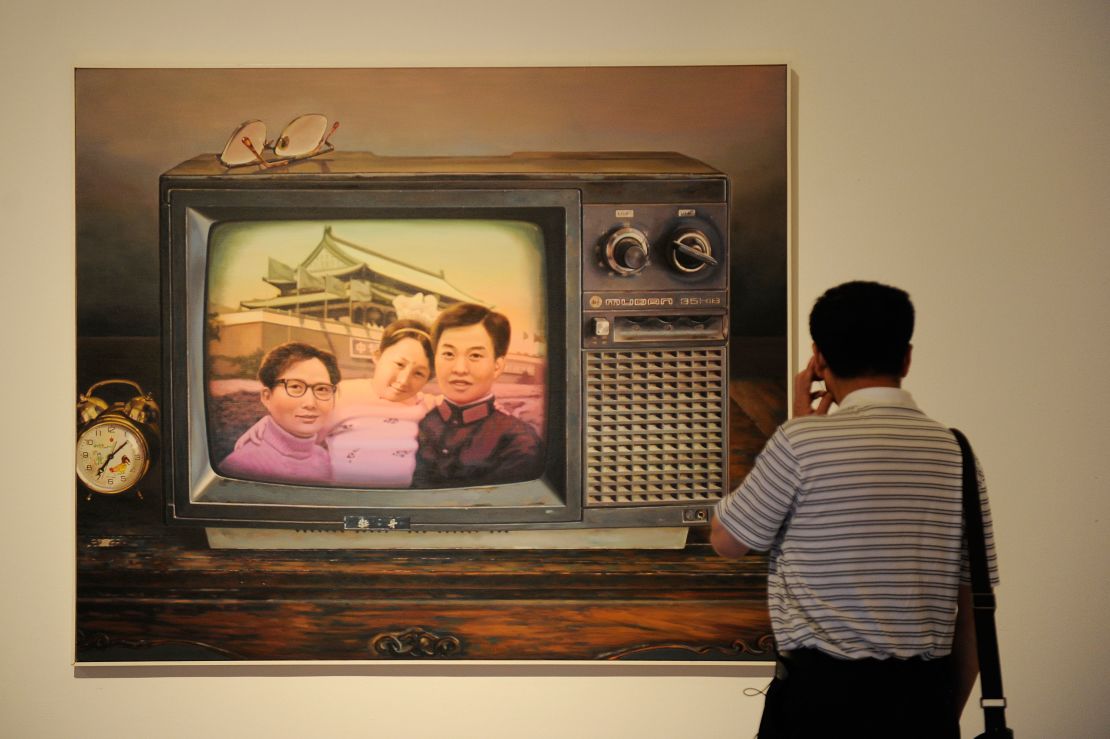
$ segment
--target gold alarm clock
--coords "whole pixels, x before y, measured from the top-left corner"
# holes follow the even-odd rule
[[[78,400],[77,409],[76,474],[79,481],[92,492],[104,494],[118,494],[132,489],[146,474],[157,451],[158,427],[158,406],[150,395],[144,392],[138,384],[130,380],[110,379],[93,384]],[[138,393],[128,400],[110,404],[92,393],[107,385],[129,385]]]

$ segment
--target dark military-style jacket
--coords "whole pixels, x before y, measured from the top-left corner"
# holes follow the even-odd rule
[[[425,488],[492,485],[538,478],[542,472],[541,440],[529,424],[496,408],[491,397],[464,407],[459,407],[445,400],[426,415],[419,425],[417,458],[412,487]]]

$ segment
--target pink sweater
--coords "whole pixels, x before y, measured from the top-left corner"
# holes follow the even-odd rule
[[[242,479],[287,482],[329,483],[333,480],[331,462],[327,451],[312,438],[297,437],[284,430],[267,414],[239,438],[232,453],[227,456],[219,466],[218,470],[221,474]]]

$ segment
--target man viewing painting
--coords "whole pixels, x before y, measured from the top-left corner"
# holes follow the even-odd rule
[[[718,504],[710,541],[718,554],[735,559],[752,550],[769,552],[768,600],[776,647],[776,674],[768,690],[759,732],[759,738],[836,736],[940,739],[959,736],[959,718],[978,673],[967,548],[962,519],[961,450],[950,429],[926,416],[902,385],[911,363],[915,310],[906,291],[879,283],[855,281],[829,288],[814,304],[809,321],[814,355],[795,379],[794,417],[778,428],[739,487]],[[986,486],[980,473],[979,490],[992,585],[998,582]]]

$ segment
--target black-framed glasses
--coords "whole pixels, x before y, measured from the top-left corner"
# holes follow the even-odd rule
[[[322,383],[310,384],[298,379],[278,379],[274,383],[282,384],[286,392],[290,397],[297,398],[304,396],[307,390],[311,389],[313,395],[317,400],[324,401],[330,400],[334,397],[336,390],[336,385],[328,383]]]
[[[321,114],[304,114],[297,117],[286,126],[279,137],[273,140],[266,140],[266,124],[259,120],[250,120],[241,124],[234,130],[218,158],[221,164],[228,168],[255,165],[267,168],[328,153],[334,149],[329,140],[339,126],[338,120],[329,127],[327,117]],[[264,154],[270,150],[277,159],[267,159]]]

